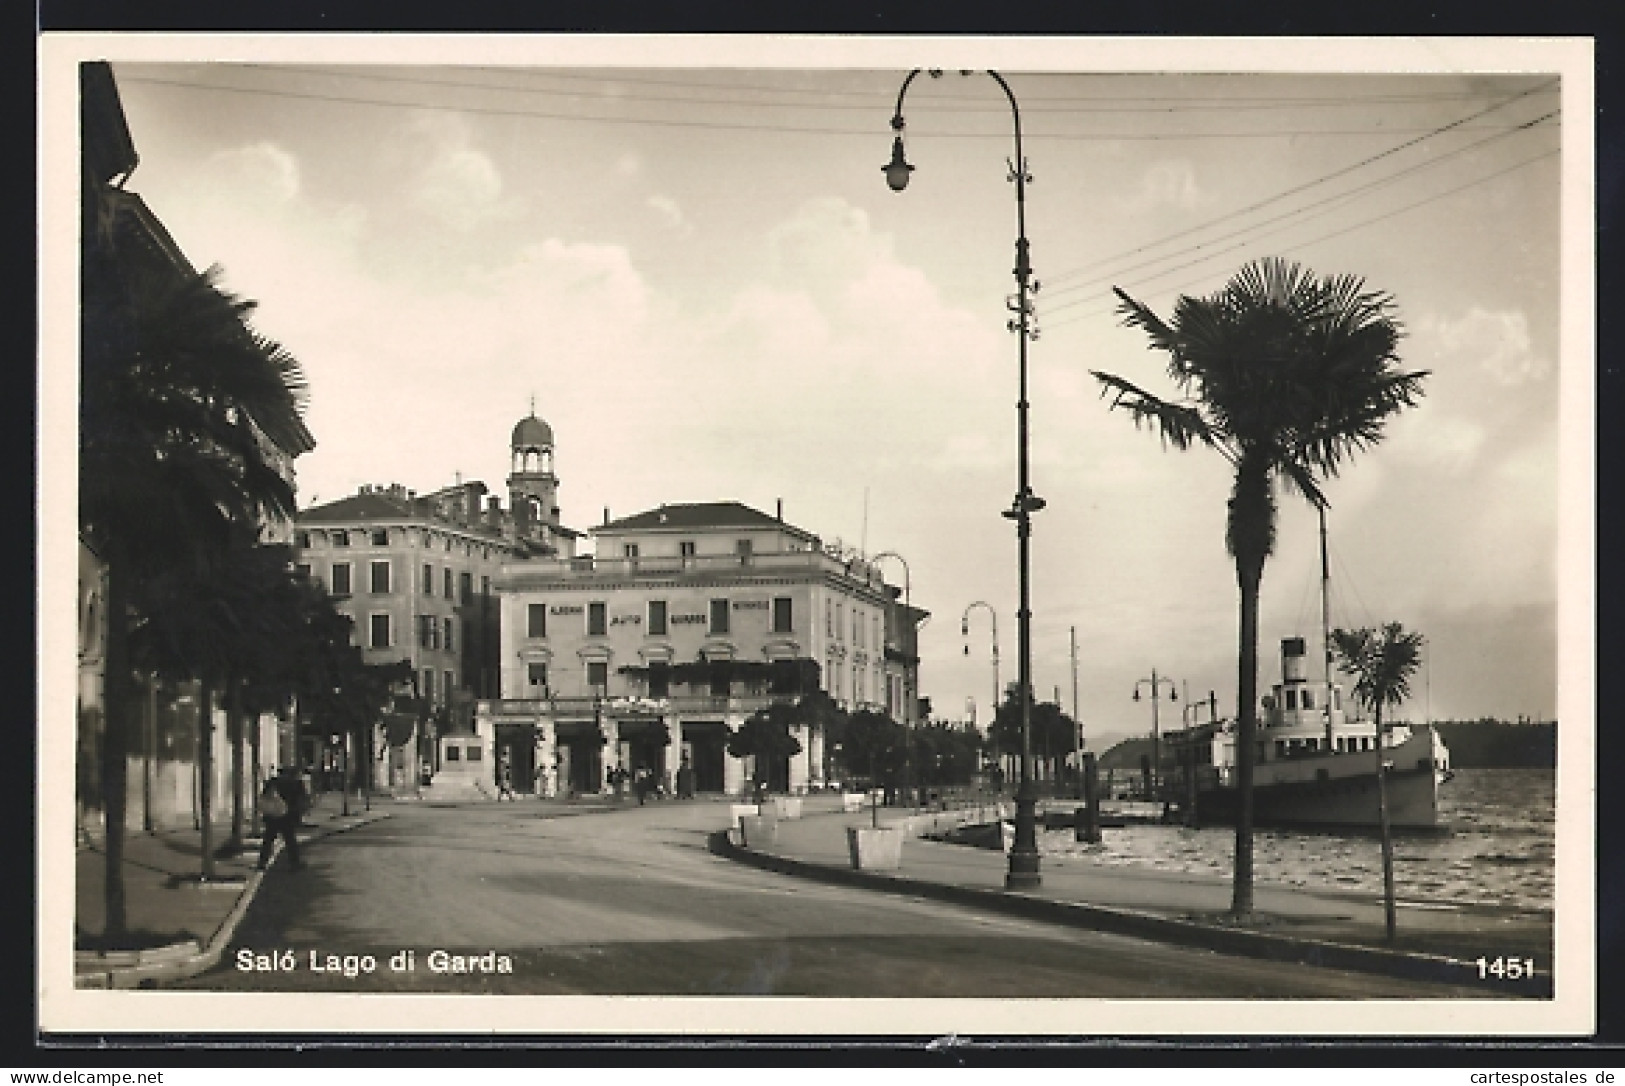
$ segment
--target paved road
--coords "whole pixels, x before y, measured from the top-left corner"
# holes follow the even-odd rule
[[[724,805],[663,803],[589,815],[533,804],[430,808],[395,804],[390,818],[310,846],[303,873],[275,865],[218,968],[184,984],[186,988],[342,992],[370,991],[577,994],[1194,998],[1452,998],[1483,993],[1351,973],[1257,961],[1043,924],[985,911],[805,881],[748,868],[709,854],[705,835],[724,824]],[[429,958],[436,948],[500,969],[505,961],[513,972],[434,972]],[[292,970],[239,970],[241,949],[260,965],[293,959]],[[376,970],[345,976],[345,956],[372,955]],[[391,971],[390,956],[411,950],[414,969]]]

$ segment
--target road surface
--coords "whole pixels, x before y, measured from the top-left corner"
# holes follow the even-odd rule
[[[535,803],[430,808],[403,801],[390,806],[391,817],[309,845],[301,873],[280,860],[269,873],[219,966],[179,987],[262,991],[884,997],[1100,997],[1157,999],[1456,998],[1485,993],[1363,974],[1253,960],[1041,923],[990,911],[808,881],[749,868],[711,855],[705,838],[727,819],[723,804],[661,802],[598,813]]]

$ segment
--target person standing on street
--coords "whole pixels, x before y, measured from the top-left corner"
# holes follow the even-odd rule
[[[264,828],[257,869],[265,870],[270,860],[276,838],[282,836],[293,870],[300,870],[303,866],[298,850],[297,832],[302,816],[309,808],[309,795],[301,779],[292,767],[284,766],[275,776],[267,780],[261,795],[260,806]]]
[[[511,761],[505,756],[500,765],[498,780],[499,793],[497,798],[499,802],[504,798],[516,802],[517,798],[512,785],[512,774]]]

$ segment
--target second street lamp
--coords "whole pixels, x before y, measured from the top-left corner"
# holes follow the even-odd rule
[[[1150,696],[1152,703],[1152,753],[1148,785],[1150,793],[1148,798],[1155,802],[1160,791],[1160,734],[1158,704],[1161,686],[1166,683],[1168,691],[1167,698],[1171,701],[1178,701],[1177,687],[1172,679],[1164,676],[1159,678],[1157,671],[1153,669],[1150,678],[1137,680],[1132,699],[1138,702],[1141,698],[1140,688],[1146,685],[1150,686]]]
[[[1015,184],[1017,228],[1014,274],[1018,291],[1006,304],[1014,314],[1006,326],[1018,336],[1018,487],[1011,508],[1001,514],[1017,523],[1019,592],[1018,627],[1018,693],[1021,716],[1021,777],[1016,800],[1015,840],[1010,852],[1005,883],[1007,889],[1027,889],[1041,885],[1040,863],[1036,839],[1036,796],[1032,770],[1031,733],[1032,697],[1031,668],[1030,547],[1031,515],[1044,507],[1044,501],[1033,493],[1029,481],[1027,344],[1037,336],[1029,294],[1039,288],[1031,278],[1028,241],[1025,234],[1025,184],[1030,178],[1022,152],[1019,106],[1007,82],[994,70],[985,73],[997,83],[1011,106],[1014,134],[1014,156],[1009,163],[1009,180]],[[922,69],[910,71],[899,90],[891,126],[895,133],[891,161],[882,168],[889,186],[900,193],[906,186],[914,168],[905,160],[903,102],[910,85]],[[933,69],[931,75],[938,78],[941,72]]]

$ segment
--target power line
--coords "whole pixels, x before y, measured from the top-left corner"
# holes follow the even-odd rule
[[[1311,238],[1288,247],[1287,251],[1299,250],[1401,215],[1417,208],[1503,176],[1558,154],[1556,148],[1475,180],[1337,230]],[[1129,285],[1137,286],[1208,261],[1227,252],[1246,247],[1251,242],[1244,242],[1144,278]],[[1062,320],[1048,324],[1050,328],[1068,325],[1088,318],[1110,314],[1114,307],[1109,307],[1074,314]],[[1202,279],[1192,279],[1166,289],[1178,291],[1203,281]]]
[[[1331,181],[1417,145],[1432,137],[1463,126],[1468,122],[1477,119],[1554,85],[1559,81],[1555,79],[1506,99],[1478,112],[1437,128],[1427,133],[1324,175],[1274,194],[1246,207],[1230,213],[1228,217],[1238,217],[1266,207],[1287,197]],[[1052,276],[1050,281],[1062,280],[1125,257],[1207,229],[1212,224],[1201,224],[1169,235],[1127,252],[1093,262]]]
[[[1483,94],[1343,96],[1201,98],[1158,96],[1109,98],[1076,96],[1024,98],[1023,110],[1029,113],[1156,113],[1299,109],[1309,107],[1345,108],[1372,105],[1425,105],[1446,101],[1489,97]],[[487,66],[472,70],[521,72],[546,78],[585,81],[606,89],[622,84],[681,87],[690,90],[725,90],[735,93],[818,96],[818,103],[752,102],[731,98],[696,98],[663,94],[656,97],[614,94],[615,101],[709,104],[754,108],[875,110],[876,94],[870,91],[741,85],[630,77],[617,74],[594,76],[534,69],[493,69]],[[466,89],[557,97],[578,97],[580,92],[564,89],[385,74],[381,72],[285,65],[245,64],[232,67],[280,74],[289,73],[364,80],[426,87]],[[956,112],[1006,113],[1006,107],[1002,104],[956,107]],[[862,102],[830,103],[830,97],[862,97]],[[967,101],[966,96],[933,96],[933,100]],[[1071,103],[1049,108],[1031,102]]]
[[[1394,184],[1412,174],[1438,166],[1453,158],[1480,148],[1490,143],[1533,127],[1558,116],[1554,111],[1509,130],[1451,150],[1433,159],[1412,165],[1385,177],[1378,178],[1352,189],[1332,195],[1208,240],[1180,251],[1147,260],[1064,286],[1050,295],[1082,290],[1114,277],[1143,269],[1248,233],[1270,224],[1304,215],[1324,207],[1330,212],[1368,192]],[[1236,216],[1228,215],[1203,225],[1202,229],[1210,228]],[[1048,308],[1052,312],[1081,303],[1081,299]]]
[[[162,86],[199,91],[414,110],[528,118],[580,123],[630,125],[723,131],[743,131],[875,138],[874,128],[852,129],[761,123],[599,116],[542,110],[403,101],[277,89],[241,87],[135,75],[123,75],[121,83]],[[1153,142],[1226,139],[1321,137],[1367,137],[1393,134],[1395,129],[1385,126],[1378,129],[1231,131],[1207,131],[1187,133],[1130,133],[1126,134],[1028,133],[1027,138],[1064,142]],[[960,139],[1009,140],[1009,133],[944,132],[928,132],[932,139]],[[1412,129],[1407,131],[1434,133],[1437,129]]]

